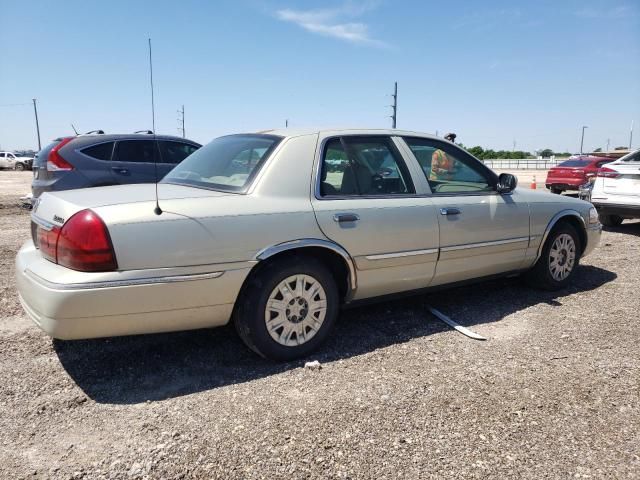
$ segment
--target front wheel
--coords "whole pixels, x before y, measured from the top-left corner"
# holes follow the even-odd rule
[[[24,171],[25,169],[25,168],[24,164],[20,163],[17,163],[14,168],[15,168],[16,171]]]
[[[550,188],[551,193],[556,194],[560,194],[564,191],[561,188],[553,187]]]
[[[339,308],[339,296],[336,283],[329,269],[316,259],[309,257],[293,257],[279,262],[275,260],[265,266],[252,277],[238,302],[234,315],[234,323],[241,338],[248,347],[263,357],[280,361],[287,361],[308,355],[318,347],[327,337],[337,317]]]
[[[564,288],[569,284],[579,263],[581,249],[579,237],[575,229],[569,223],[564,223],[555,227],[548,236],[539,259],[531,270],[524,276],[531,287],[552,291]]]
[[[612,215],[600,214],[599,217],[600,222],[605,226],[610,227],[614,227],[619,226],[623,222],[623,218],[617,215]]]

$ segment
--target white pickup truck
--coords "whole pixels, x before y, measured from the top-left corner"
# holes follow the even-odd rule
[[[5,151],[0,151],[0,168],[13,169],[21,171],[32,168],[33,158],[29,157],[25,157],[17,156],[14,153]]]

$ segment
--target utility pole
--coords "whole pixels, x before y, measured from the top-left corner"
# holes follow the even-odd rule
[[[285,128],[288,128],[288,119],[286,119],[285,122]]]
[[[632,147],[633,131],[634,121],[632,119],[630,131],[629,149],[630,151]]]
[[[186,139],[185,128],[185,120],[184,105],[182,105],[182,109],[177,111],[180,115],[179,119],[178,117],[178,122],[182,125],[178,129],[182,131],[182,137]]]
[[[394,87],[394,94],[392,95],[393,99],[393,105],[391,106],[393,110],[393,114],[391,115],[392,121],[392,128],[395,129],[397,125],[397,106],[398,88],[398,84],[399,83],[395,82]]]
[[[34,110],[36,125],[38,144],[38,149],[40,152],[41,148],[41,141],[39,128],[38,113],[37,111],[36,98],[32,99],[34,108]]]
[[[588,126],[582,126],[582,132],[581,141],[580,152],[581,156],[583,154],[583,150],[584,134],[586,128],[588,128]]]
[[[607,144],[606,148],[606,152],[609,152],[610,144],[610,140],[608,137],[607,141],[606,146]]]
[[[154,93],[153,77],[152,58],[152,53],[151,40],[149,37],[148,41],[149,55],[149,62],[150,80],[151,100],[152,122],[152,130],[154,134],[156,133],[155,124],[155,116]]]
[[[516,146],[516,142],[514,138],[513,142],[513,146],[512,153],[515,152]]]

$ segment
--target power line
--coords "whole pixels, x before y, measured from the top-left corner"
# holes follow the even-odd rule
[[[12,104],[0,104],[0,107],[6,107],[23,106],[28,106],[32,104],[30,103],[16,103]]]

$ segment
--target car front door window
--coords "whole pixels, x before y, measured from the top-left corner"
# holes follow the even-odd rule
[[[491,192],[495,191],[495,179],[478,161],[446,143],[435,140],[420,138],[404,138],[405,141],[418,161],[431,189],[434,194],[457,194]]]

